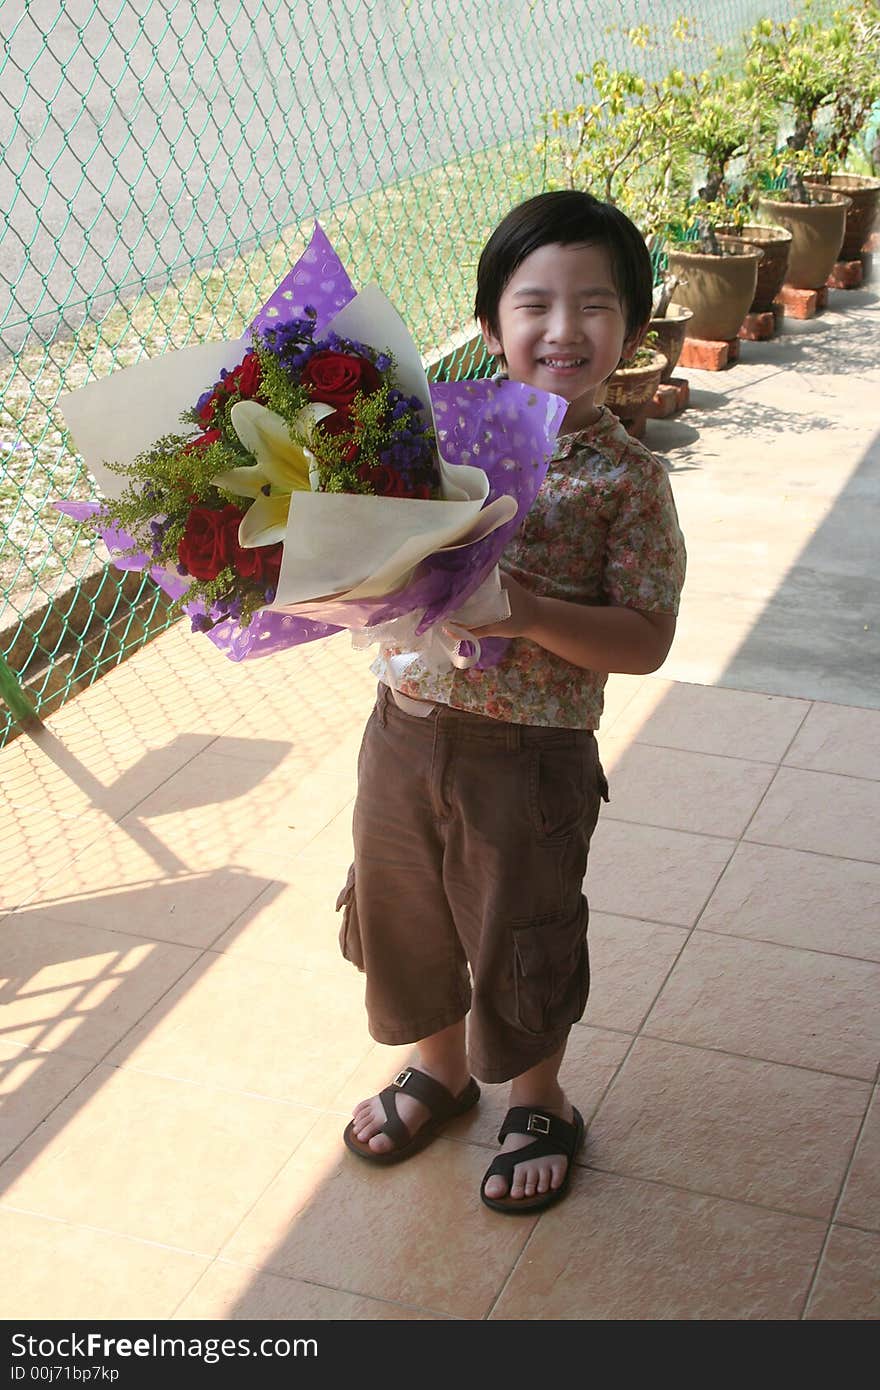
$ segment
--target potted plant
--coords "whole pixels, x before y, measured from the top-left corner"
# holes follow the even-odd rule
[[[816,168],[823,174],[830,172],[831,157],[820,135],[824,118],[829,116],[845,76],[851,39],[846,15],[820,16],[808,1],[803,14],[785,22],[761,21],[748,35],[745,66],[748,79],[754,83],[759,100],[772,109],[778,109],[793,127],[782,147],[768,147],[759,138],[749,156],[749,173],[762,188],[756,195],[758,213],[764,221],[785,228],[792,236],[785,282],[797,289],[821,289],[825,284],[840,253],[850,199],[831,188],[806,183],[803,176]]]
[[[580,72],[575,79],[587,88],[583,100],[569,110],[546,112],[542,149],[548,186],[591,187],[601,196],[621,207],[641,229],[657,261],[673,226],[681,240],[692,236],[697,214],[693,206],[692,183],[693,152],[687,138],[699,97],[698,85],[708,86],[708,77],[696,85],[677,67],[653,81],[630,69],[613,69],[603,59],[594,64],[589,79]],[[760,253],[742,243],[723,242],[707,234],[700,247],[668,248],[670,274],[676,281],[673,297],[660,291],[651,326],[671,349],[667,356],[667,377],[671,373],[685,336],[720,336],[719,323],[728,340],[735,336],[750,303]],[[631,42],[644,48],[652,42],[648,27],[628,31]],[[679,41],[686,42],[692,37],[691,24],[681,20],[672,32]],[[705,308],[709,294],[725,303],[719,311]],[[702,274],[705,260],[711,256],[716,274]],[[696,253],[702,258],[685,266],[680,257]]]
[[[692,310],[685,336],[723,342],[735,339],[754,299],[759,264],[763,253],[760,248],[734,237],[718,236],[713,226],[704,219],[697,219],[697,235],[669,241],[666,249],[668,268],[680,278],[674,301]]]
[[[830,124],[823,141],[825,168],[808,172],[804,180],[806,185],[830,188],[850,198],[851,204],[847,212],[843,242],[839,252],[840,259],[846,261],[859,259],[875,226],[880,206],[880,180],[870,172],[860,173],[848,168],[856,141],[866,127],[880,100],[880,7],[874,3],[850,7],[843,15],[848,41],[843,48],[830,115]]]
[[[685,144],[705,170],[705,185],[699,190],[703,215],[714,222],[714,229],[722,245],[729,245],[732,237],[758,248],[762,254],[758,262],[755,291],[746,313],[763,313],[771,307],[785,279],[792,236],[785,228],[760,226],[752,219],[754,194],[745,172],[750,150],[771,140],[775,132],[775,114],[767,108],[754,82],[722,68],[693,80],[689,97],[690,111]]]
[[[644,429],[646,412],[660,384],[667,362],[665,355],[659,350],[655,335],[649,332],[642,344],[630,358],[624,359],[605,384],[603,401],[621,421],[627,430],[636,437],[640,437]]]

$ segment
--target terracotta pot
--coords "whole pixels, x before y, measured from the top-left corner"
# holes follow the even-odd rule
[[[844,235],[846,216],[852,200],[839,193],[814,187],[810,190],[813,201],[809,203],[798,203],[780,199],[775,193],[760,195],[758,199],[758,212],[769,221],[786,228],[793,233],[786,282],[796,288],[816,290],[823,287],[838,259]]]
[[[770,310],[787,275],[792,237],[792,233],[785,228],[747,224],[741,229],[719,227],[717,231],[726,235],[734,235],[763,251],[763,257],[759,265],[755,293],[749,312],[760,313]]]
[[[827,176],[811,175],[803,181],[809,187],[822,187],[829,188],[850,198],[851,205],[846,214],[844,237],[838,256],[839,260],[855,260],[859,258],[877,222],[880,208],[880,178],[857,175],[844,171]]]
[[[652,398],[660,383],[667,361],[663,353],[655,351],[650,362],[643,365],[618,368],[604,385],[604,402],[624,424],[635,419]]]
[[[735,338],[754,298],[759,263],[763,254],[761,249],[736,238],[719,237],[723,250],[722,256],[685,250],[680,247],[667,247],[668,268],[683,281],[675,290],[673,302],[693,310],[686,327],[686,336],[716,341],[729,341]]]
[[[650,319],[649,330],[657,335],[658,349],[667,359],[667,363],[660,380],[668,383],[678,362],[685,336],[687,325],[692,316],[692,310],[675,303],[669,303],[666,316]]]

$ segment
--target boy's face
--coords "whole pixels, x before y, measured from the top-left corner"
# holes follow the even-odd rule
[[[647,326],[627,336],[625,311],[614,284],[609,253],[604,246],[551,244],[538,248],[521,263],[503,290],[499,303],[497,336],[482,322],[483,337],[491,353],[505,357],[508,377],[559,395],[570,403],[562,428],[571,431],[591,422],[596,415],[595,396],[599,387],[617,367],[621,359],[635,350]]]

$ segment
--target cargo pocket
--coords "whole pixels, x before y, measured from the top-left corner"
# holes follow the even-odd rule
[[[342,910],[343,916],[339,936],[340,947],[343,957],[364,972],[365,966],[356,907],[354,865],[350,866],[345,884],[337,899],[336,911]]]
[[[587,902],[582,898],[580,910],[573,921],[550,919],[513,929],[515,1011],[518,1024],[526,1032],[536,1035],[556,1034],[581,1017],[586,1006],[590,979],[586,929],[588,917]]]

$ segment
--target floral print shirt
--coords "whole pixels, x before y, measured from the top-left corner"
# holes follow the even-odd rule
[[[668,477],[663,465],[643,445],[629,436],[611,411],[603,406],[598,421],[581,432],[560,436],[544,482],[521,529],[502,555],[501,566],[526,588],[540,595],[581,603],[619,606],[676,614],[685,571],[685,550]],[[394,683],[402,694],[519,724],[597,729],[602,712],[607,673],[578,667],[529,640],[514,637],[500,663],[489,669],[456,670],[440,675],[428,671],[415,656]],[[386,650],[374,668],[384,679],[392,650]]]

